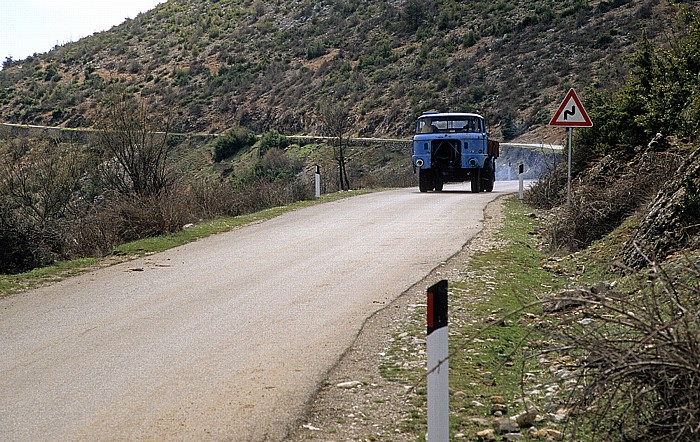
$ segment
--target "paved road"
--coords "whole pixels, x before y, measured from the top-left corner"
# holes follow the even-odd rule
[[[444,259],[457,252],[480,228],[484,204],[515,187],[516,183],[497,183],[494,193],[470,194],[468,184],[446,186],[446,193],[419,194],[415,188],[376,193],[294,211],[269,221],[255,224],[149,257],[79,276],[48,287],[0,300],[0,439],[6,441],[78,440],[225,440],[246,441],[281,440],[299,417],[327,372],[351,344],[367,317],[390,302]]]

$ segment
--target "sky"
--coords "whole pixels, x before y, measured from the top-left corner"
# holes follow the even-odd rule
[[[0,0],[0,66],[9,56],[14,60],[22,60],[33,54],[47,52],[55,46],[70,42],[110,28],[123,22],[128,18],[134,18],[140,13],[151,9],[167,0]]]

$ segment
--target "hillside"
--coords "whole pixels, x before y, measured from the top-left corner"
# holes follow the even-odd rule
[[[96,110],[109,94],[119,91],[145,97],[174,111],[176,132],[219,132],[239,124],[260,133],[273,128],[283,133],[319,133],[317,113],[321,102],[337,101],[349,107],[354,121],[352,132],[362,136],[407,136],[417,113],[430,108],[477,111],[488,117],[495,135],[508,140],[527,132],[536,141],[560,141],[561,133],[548,131],[547,120],[568,87],[604,89],[619,84],[625,71],[624,62],[644,31],[653,42],[672,43],[679,2],[694,8],[693,2],[606,0],[455,1],[451,0],[332,1],[314,2],[308,0],[268,3],[257,0],[172,0],[107,31],[19,61],[6,60],[0,73],[0,121],[84,128],[96,125]]]

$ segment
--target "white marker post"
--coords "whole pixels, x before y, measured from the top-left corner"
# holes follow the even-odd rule
[[[593,124],[573,88],[571,88],[567,94],[552,118],[549,123],[550,126],[565,127],[568,129],[568,160],[567,183],[567,204],[571,204],[571,171],[572,149],[572,136],[574,127],[592,127]]]
[[[321,183],[320,166],[316,164],[315,175],[315,196],[316,198],[320,198],[321,194]]]
[[[518,174],[519,180],[519,199],[522,200],[524,199],[524,164],[520,164],[519,167],[519,176]]]
[[[430,287],[427,291],[428,304],[427,311],[427,382],[428,433],[427,442],[449,442],[449,400],[448,365],[448,298],[448,280],[443,280]]]

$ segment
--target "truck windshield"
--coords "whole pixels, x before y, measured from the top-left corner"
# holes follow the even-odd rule
[[[480,133],[484,133],[482,121],[479,117],[451,117],[449,118],[427,117],[418,119],[416,127],[416,134],[435,133],[450,133],[459,132]]]

